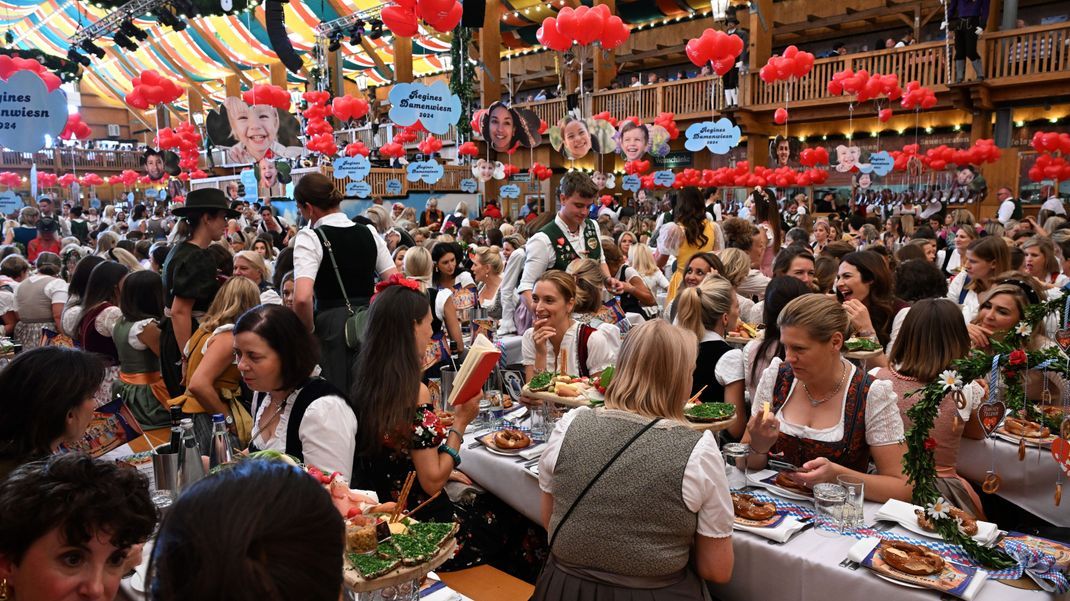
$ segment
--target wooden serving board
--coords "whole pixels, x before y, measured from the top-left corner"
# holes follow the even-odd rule
[[[859,360],[864,361],[876,358],[882,354],[884,350],[876,350],[872,351],[852,351],[844,353],[844,357],[850,360]]]
[[[699,431],[712,431],[714,432],[726,429],[735,420],[735,415],[731,418],[713,422],[695,422],[688,420],[686,423],[693,429]]]
[[[522,389],[521,393],[521,397],[531,400],[542,401],[550,401],[556,404],[572,408],[588,406],[590,401],[587,397],[583,395],[576,397],[562,397],[549,392],[532,392],[526,384]]]
[[[427,573],[439,567],[452,557],[457,545],[455,537],[451,539],[440,547],[439,552],[427,562],[414,566],[402,566],[377,578],[369,580],[363,578],[356,569],[349,563],[348,558],[344,558],[344,583],[347,589],[359,593],[375,591],[425,577]]]

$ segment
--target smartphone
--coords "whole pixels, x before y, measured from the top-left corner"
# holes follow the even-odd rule
[[[769,459],[766,465],[770,468],[779,471],[783,471],[798,472],[801,470],[792,464],[774,459]]]

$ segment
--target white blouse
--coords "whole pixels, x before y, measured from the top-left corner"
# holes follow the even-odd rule
[[[357,420],[353,411],[342,397],[335,395],[328,395],[315,400],[309,405],[301,421],[298,431],[305,463],[319,467],[329,474],[337,470],[348,480],[352,479],[352,466],[356,443]],[[268,440],[265,433],[259,433],[254,442],[258,449],[286,452],[288,426],[293,404],[302,389],[297,389],[287,397],[273,436]],[[263,414],[268,406],[266,395],[262,399],[256,413],[252,431],[256,432],[260,427],[261,419],[271,419]]]
[[[609,366],[616,363],[620,348],[621,336],[619,328],[612,324],[600,323],[588,339],[587,352],[587,371],[592,374],[599,373]],[[561,347],[568,350],[565,369],[568,374],[575,375],[580,373],[578,366],[578,341],[576,335],[579,323],[574,321],[562,338]],[[535,363],[535,345],[533,337],[533,328],[529,328],[522,336],[522,365],[532,367]],[[553,346],[548,341],[546,353],[546,370],[551,371],[561,371],[557,364],[559,352],[554,352]]]
[[[728,484],[724,471],[725,464],[712,432],[706,431],[693,449],[686,465],[682,481],[682,496],[687,509],[698,514],[697,531],[699,535],[712,538],[723,538],[731,535],[734,516]],[[567,413],[558,421],[542,455],[539,466],[539,484],[542,491],[551,495],[554,490],[553,476],[563,439],[574,418],[582,412],[595,410],[588,407],[582,407]],[[599,408],[608,414],[624,412]]]
[[[865,409],[866,441],[870,447],[896,444],[904,440],[904,426],[898,408],[897,397],[891,382],[876,379],[870,386]],[[816,428],[790,423],[783,415],[783,406],[777,413],[781,432],[793,436],[823,442],[837,442],[844,438],[844,409],[846,402],[847,386],[839,396],[840,406],[840,419],[836,425],[830,428]],[[764,402],[773,402],[773,390],[776,384],[777,373],[782,363],[782,359],[774,358],[761,376],[752,404],[752,414],[760,411]],[[852,365],[844,383],[849,382],[854,376],[856,367]],[[789,399],[799,381],[795,378],[788,392]]]
[[[978,295],[975,291],[969,290],[963,298],[960,304],[959,297],[966,283],[967,275],[965,271],[961,271],[951,280],[948,290],[947,297],[954,302],[961,305],[963,316],[966,323],[970,323],[977,314],[980,304]]]

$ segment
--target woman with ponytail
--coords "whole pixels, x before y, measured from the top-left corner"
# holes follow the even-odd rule
[[[736,293],[727,279],[712,275],[695,287],[682,289],[674,304],[675,324],[695,333],[699,346],[692,384],[692,395],[701,392],[699,400],[703,402],[725,402],[733,404],[736,409],[736,418],[726,430],[732,439],[739,440],[743,435],[747,421],[747,409],[745,401],[743,357],[742,350],[732,348],[724,339],[726,333],[734,329],[739,317],[739,306]]]

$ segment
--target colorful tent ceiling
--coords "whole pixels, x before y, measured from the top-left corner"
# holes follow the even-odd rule
[[[269,45],[262,6],[241,15],[193,19],[184,31],[177,32],[157,24],[150,15],[134,22],[151,35],[136,53],[117,48],[109,39],[98,40],[97,44],[109,53],[102,59],[93,58],[93,63],[86,71],[85,81],[105,99],[120,103],[134,76],[147,69],[154,69],[175,78],[183,85],[195,84],[208,96],[218,101],[223,97],[223,78],[233,73],[230,64],[237,66],[250,80],[258,82],[268,79],[269,65],[279,61]],[[63,57],[69,49],[68,41],[81,25],[87,25],[105,16],[108,11],[79,0],[0,0],[0,29],[12,30],[19,48],[35,48]],[[304,58],[306,70],[312,65],[311,50],[315,43],[315,27],[321,22],[377,6],[378,0],[312,0],[306,4],[294,0],[284,5],[287,26],[294,48]],[[444,65],[440,54],[449,50],[449,42],[422,32],[413,42],[413,72],[417,76],[441,70]],[[388,83],[388,75],[377,71],[375,62],[362,47],[344,43],[342,47],[346,75],[364,74],[372,84]],[[393,64],[392,38],[388,34],[377,40],[367,40],[385,65]],[[302,80],[291,74],[290,82]]]

